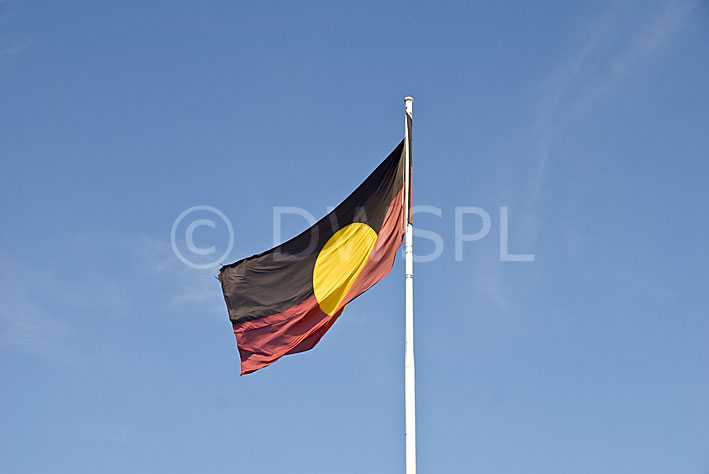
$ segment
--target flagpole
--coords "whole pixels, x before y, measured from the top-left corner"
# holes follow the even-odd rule
[[[405,97],[405,147],[406,157],[405,180],[405,273],[405,402],[405,426],[406,474],[416,474],[416,437],[415,414],[415,373],[413,345],[414,341],[413,320],[413,248],[412,235],[413,229],[409,213],[411,198],[412,120],[412,111],[413,97]]]

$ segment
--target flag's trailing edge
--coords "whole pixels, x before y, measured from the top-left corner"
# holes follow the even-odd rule
[[[328,215],[296,237],[270,250],[222,267],[219,276],[241,359],[241,375],[248,374],[273,363],[284,355],[302,352],[313,348],[341,314],[348,303],[378,282],[390,272],[404,235],[404,172],[406,159],[403,140],[359,187]]]

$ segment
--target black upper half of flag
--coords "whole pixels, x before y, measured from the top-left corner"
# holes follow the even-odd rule
[[[219,276],[232,323],[240,323],[279,313],[304,301],[314,295],[312,280],[314,268],[319,252],[334,233],[351,223],[365,223],[379,234],[392,201],[403,191],[406,158],[403,140],[359,187],[331,212],[305,231],[285,243],[264,252],[221,267]]]

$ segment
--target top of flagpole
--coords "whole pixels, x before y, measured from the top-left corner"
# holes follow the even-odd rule
[[[405,104],[406,102],[407,107],[411,104],[409,103],[413,103],[414,100],[413,97],[409,96],[408,96],[404,98]]]

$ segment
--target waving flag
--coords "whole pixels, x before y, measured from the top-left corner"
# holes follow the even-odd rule
[[[404,185],[406,160],[405,145],[404,140],[352,194],[328,215],[296,237],[270,250],[222,267],[219,276],[241,359],[241,375],[247,374],[269,365],[285,355],[306,351],[314,347],[341,314],[348,303],[371,287],[390,272],[405,232]]]

